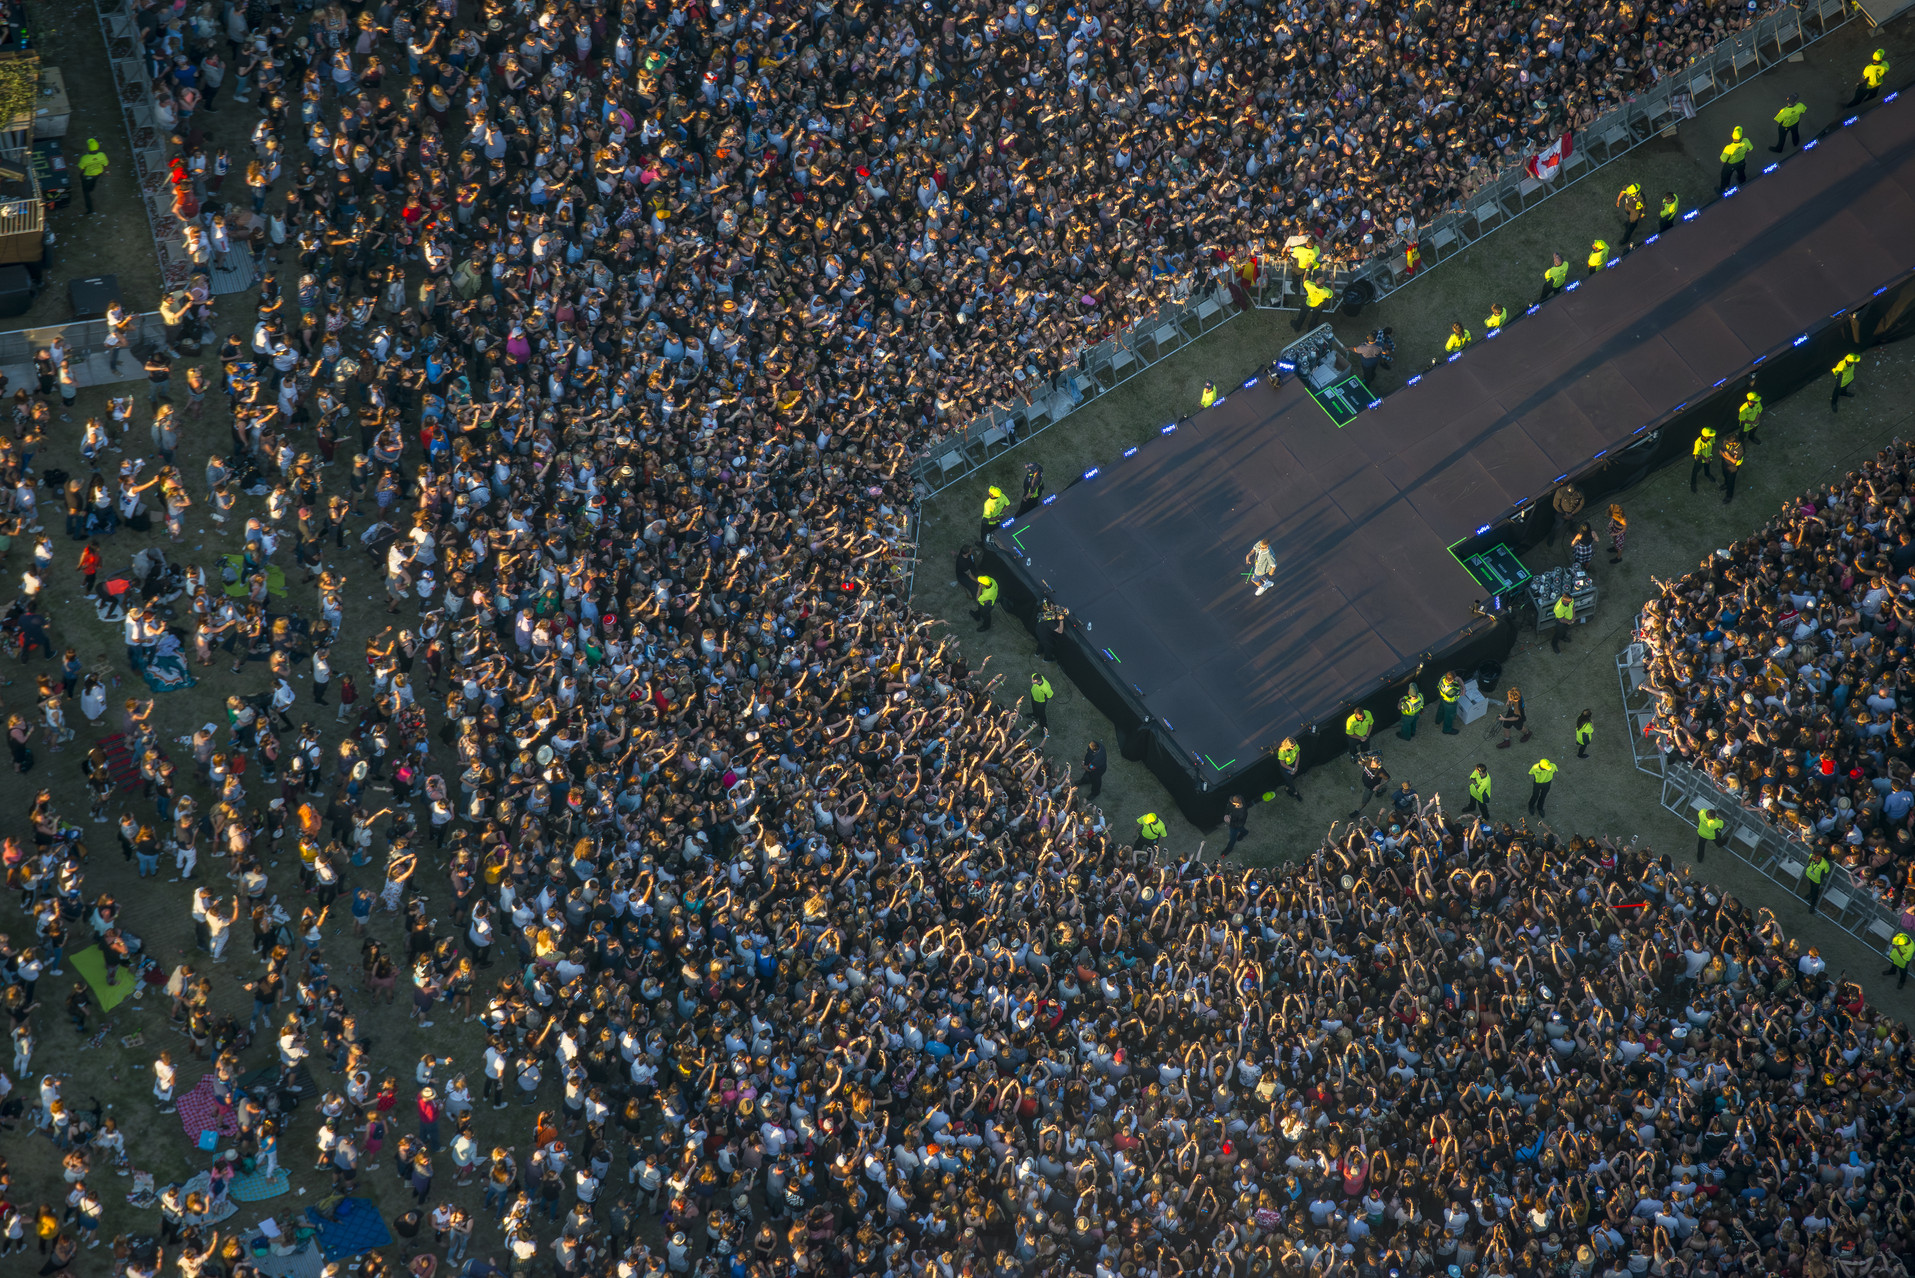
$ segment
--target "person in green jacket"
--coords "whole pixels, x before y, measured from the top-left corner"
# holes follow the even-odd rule
[[[987,575],[979,575],[976,579],[977,587],[976,600],[978,607],[972,615],[979,620],[978,632],[985,632],[991,628],[993,608],[999,597],[1000,589],[995,579]]]
[[[1148,812],[1136,820],[1140,830],[1134,847],[1141,848],[1155,848],[1168,833],[1166,824],[1153,812]]]
[[[1492,778],[1486,763],[1477,763],[1468,779],[1469,801],[1465,808],[1466,815],[1472,812],[1480,812],[1483,819],[1488,820],[1490,815],[1488,806],[1492,791]]]
[[[1698,863],[1702,863],[1709,843],[1721,843],[1727,823],[1711,806],[1699,810],[1696,828],[1697,837],[1696,858]]]
[[[1587,758],[1587,746],[1593,738],[1593,715],[1591,709],[1585,709],[1579,714],[1575,727],[1575,738],[1578,747],[1576,758]]]
[[[1800,147],[1799,125],[1807,109],[1794,94],[1786,96],[1785,102],[1774,118],[1777,127],[1776,144],[1768,149],[1773,153],[1783,153],[1786,144]]]
[[[1358,708],[1347,717],[1345,726],[1346,740],[1351,760],[1355,763],[1367,748],[1370,736],[1375,722],[1373,714],[1366,709]]]
[[[1055,695],[1052,686],[1041,672],[1033,672],[1031,679],[1030,697],[1033,717],[1047,737],[1050,730],[1048,719],[1047,704]]]
[[[1898,931],[1891,940],[1888,953],[1890,965],[1882,971],[1882,975],[1897,975],[1897,990],[1902,989],[1906,983],[1910,959],[1915,956],[1915,940],[1905,931]]]
[[[1414,738],[1418,720],[1425,706],[1424,699],[1416,683],[1412,681],[1408,686],[1407,691],[1399,701],[1399,710],[1401,717],[1398,734],[1401,739],[1409,740]]]
[[[1816,911],[1823,886],[1834,866],[1825,849],[1816,849],[1804,873],[1804,879],[1807,884],[1807,905],[1811,912]]]

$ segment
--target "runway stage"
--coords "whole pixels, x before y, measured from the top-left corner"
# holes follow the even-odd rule
[[[1241,390],[1094,472],[990,539],[986,557],[1005,582],[1005,605],[1029,624],[1043,588],[1072,612],[1065,671],[1114,722],[1133,756],[1140,751],[1194,822],[1214,824],[1226,794],[1267,789],[1281,738],[1299,733],[1313,762],[1342,749],[1341,720],[1359,702],[1387,724],[1406,680],[1416,678],[1433,701],[1439,674],[1508,653],[1511,623],[1472,615],[1471,602],[1486,595],[1458,560],[1500,542],[1520,550],[1545,535],[1548,494],[1572,478],[1595,504],[1688,448],[1701,425],[1726,426],[1751,382],[1770,399],[1822,376],[1844,351],[1906,334],[1915,294],[1915,104],[1894,100],[1868,112],[1604,271],[1338,427],[1294,377]],[[1276,588],[1259,598],[1244,578],[1244,554],[1262,536],[1277,552]],[[1534,296],[1505,302],[1518,315]]]

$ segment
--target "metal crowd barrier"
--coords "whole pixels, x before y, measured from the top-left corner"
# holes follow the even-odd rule
[[[911,465],[920,501],[964,479],[1001,453],[1016,448],[1097,397],[1108,392],[1237,317],[1226,282],[1219,280],[1181,305],[1160,306],[1119,333],[1079,349],[1072,366],[1054,377],[1029,405],[997,406],[931,443]]]
[[[1665,756],[1656,739],[1647,730],[1657,714],[1653,696],[1645,691],[1647,646],[1638,640],[1629,644],[1617,657],[1616,662],[1623,707],[1634,764],[1639,771],[1660,778],[1666,774]]]
[[[1762,814],[1716,784],[1705,772],[1672,759],[1663,780],[1661,804],[1693,827],[1699,808],[1711,807],[1728,823],[1723,846],[1776,884],[1800,894],[1811,850],[1767,821]],[[1900,929],[1899,914],[1880,902],[1846,867],[1835,865],[1825,880],[1817,912],[1866,944],[1881,948]]]

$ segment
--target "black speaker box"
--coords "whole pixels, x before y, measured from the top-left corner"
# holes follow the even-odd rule
[[[71,280],[69,286],[70,299],[73,310],[73,318],[82,320],[103,318],[110,303],[121,298],[117,276],[112,274]]]
[[[32,278],[27,268],[19,264],[0,265],[0,317],[16,317],[24,315],[30,307],[34,296],[34,288]]]

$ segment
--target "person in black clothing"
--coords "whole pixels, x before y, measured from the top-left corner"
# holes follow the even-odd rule
[[[1228,801],[1224,815],[1224,823],[1229,832],[1227,844],[1220,855],[1227,856],[1237,843],[1246,836],[1247,828],[1248,802],[1240,795],[1233,795]]]
[[[54,656],[53,646],[46,630],[44,620],[36,611],[28,610],[18,617],[21,638],[20,661],[25,663],[36,648],[42,651],[47,659]]]
[[[1056,646],[1063,633],[1069,611],[1047,597],[1041,604],[1035,634],[1039,655],[1044,661],[1053,663],[1057,661]]]
[[[1016,515],[1021,517],[1041,504],[1043,497],[1044,482],[1042,465],[1036,462],[1026,464],[1023,481],[1022,496]]]
[[[1354,820],[1371,801],[1387,792],[1391,778],[1375,753],[1362,755],[1360,762],[1361,781],[1364,787],[1364,793],[1358,804],[1348,815]]]
[[[968,542],[959,546],[954,555],[956,579],[961,589],[974,593],[977,574],[976,544]]]
[[[1075,782],[1076,786],[1089,785],[1089,797],[1095,798],[1101,794],[1102,779],[1108,767],[1106,752],[1101,744],[1094,739],[1087,743],[1084,759],[1084,775]]]

